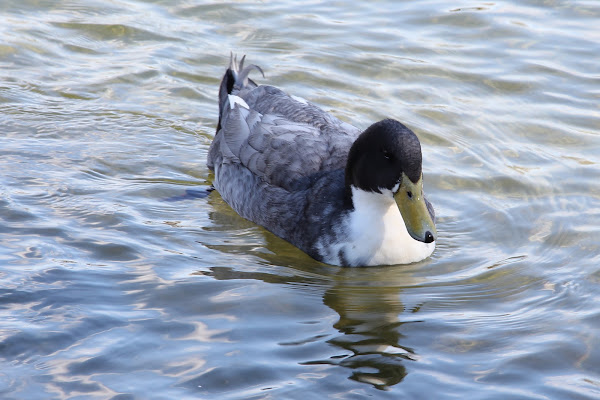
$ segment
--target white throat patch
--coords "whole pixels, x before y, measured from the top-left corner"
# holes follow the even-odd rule
[[[405,264],[420,261],[431,255],[435,248],[435,242],[425,243],[413,239],[408,232],[391,190],[382,188],[380,193],[365,191],[352,186],[352,198],[355,209],[350,213],[347,223],[347,240],[341,244],[340,250],[349,263],[363,265],[380,265]]]

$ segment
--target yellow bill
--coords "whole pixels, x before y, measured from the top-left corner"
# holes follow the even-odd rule
[[[416,240],[426,243],[430,243],[436,240],[437,234],[434,222],[427,207],[423,193],[423,188],[422,175],[416,183],[411,182],[409,178],[403,174],[402,181],[399,191],[395,195],[395,199],[410,236]]]

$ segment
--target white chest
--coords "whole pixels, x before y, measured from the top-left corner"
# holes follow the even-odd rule
[[[345,241],[337,243],[338,250],[349,263],[369,266],[380,265],[405,264],[420,261],[431,255],[435,247],[435,242],[425,243],[415,240],[409,235],[402,216],[390,190],[382,190],[383,193],[366,192],[352,187],[354,210],[350,214],[345,224]]]

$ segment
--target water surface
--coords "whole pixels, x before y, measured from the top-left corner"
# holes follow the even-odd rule
[[[596,399],[600,397],[600,155],[600,3],[593,1],[378,1],[357,3],[299,2],[103,1],[2,1],[0,11],[0,397],[7,399],[77,398],[152,399],[365,399]],[[438,214],[439,241],[433,257],[414,265],[349,270],[320,264],[263,229],[237,216],[215,192],[203,198],[186,195],[209,188],[211,177],[204,161],[217,124],[217,89],[231,50],[266,70],[257,81],[276,85],[315,103],[362,129],[385,116],[399,119],[414,130],[422,141],[426,191]]]

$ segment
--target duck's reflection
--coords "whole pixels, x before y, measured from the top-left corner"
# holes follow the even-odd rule
[[[402,287],[416,284],[415,279],[401,267],[338,268],[326,266],[313,260],[297,249],[266,231],[257,227],[263,234],[246,236],[250,242],[254,242],[258,235],[268,252],[249,251],[252,255],[262,258],[270,268],[260,268],[251,272],[238,270],[230,267],[215,267],[200,273],[220,280],[237,279],[255,279],[270,283],[311,285],[323,290],[323,302],[340,316],[333,327],[340,334],[328,335],[326,341],[340,350],[335,356],[304,362],[309,365],[322,364],[341,366],[350,370],[350,379],[370,384],[379,389],[385,389],[402,381],[407,374],[405,363],[418,358],[413,350],[401,344],[403,337],[401,333],[403,322],[398,318],[404,311],[404,306],[400,300]],[[235,228],[232,219],[239,219],[242,227],[247,230],[246,221],[219,204],[218,208],[225,212],[215,212],[210,215],[218,230],[224,227]],[[232,243],[233,252],[238,253],[240,245],[248,250],[257,247],[255,243]],[[204,244],[224,252],[226,246],[211,246]],[[286,271],[280,275],[274,266],[279,266]]]
[[[413,350],[400,344],[403,336],[400,332],[401,323],[398,316],[405,310],[400,300],[400,289],[389,284],[389,281],[377,281],[376,275],[387,275],[380,268],[374,276],[369,276],[367,281],[360,279],[367,276],[368,270],[343,270],[336,278],[336,284],[324,293],[323,299],[324,303],[338,313],[340,317],[333,327],[341,334],[328,340],[327,342],[348,351],[346,356],[315,362],[334,364],[348,368],[352,371],[350,379],[371,384],[376,387],[382,389],[398,384],[406,375],[405,361],[415,359]]]
[[[335,284],[324,292],[323,303],[339,314],[339,320],[332,326],[340,333],[326,341],[342,350],[338,355],[326,359],[307,361],[304,365],[325,364],[335,365],[347,368],[351,371],[350,379],[370,384],[379,389],[385,389],[401,382],[407,373],[404,364],[407,360],[415,360],[416,356],[413,350],[401,344],[403,337],[400,331],[403,324],[398,317],[403,313],[404,307],[400,301],[400,289],[388,281],[377,282],[377,276],[385,275],[379,270],[366,281],[360,281],[361,276],[365,276],[370,273],[365,269],[357,272],[340,269],[334,279]],[[209,275],[218,280],[241,279],[257,279],[268,283],[287,284],[299,283],[310,284],[304,274],[294,277],[282,276],[266,272],[243,272],[227,267],[212,267],[209,272],[202,272],[203,275]],[[322,287],[324,283],[319,280],[316,284]],[[388,267],[391,274],[395,267]]]

